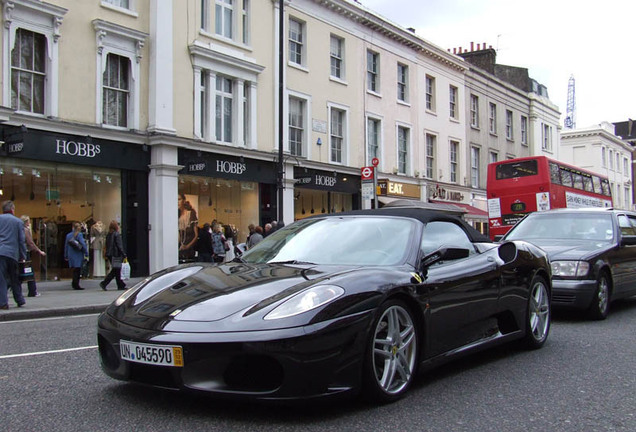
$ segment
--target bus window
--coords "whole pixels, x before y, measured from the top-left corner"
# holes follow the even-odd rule
[[[550,173],[550,178],[552,183],[555,184],[561,184],[561,182],[558,164],[551,162],[549,163]]]
[[[583,175],[583,190],[590,192],[593,192],[593,189],[591,176],[587,175]]]
[[[582,190],[583,188],[583,182],[582,175],[579,173],[574,173],[573,171],[572,176],[573,186],[574,188]]]
[[[602,189],[602,194],[607,196],[611,196],[611,193],[609,181],[608,179],[602,179],[601,183]]]
[[[601,181],[600,177],[594,175],[592,178],[594,190],[595,193],[601,194],[603,193],[602,190]]]
[[[537,175],[538,171],[537,162],[536,160],[528,160],[519,162],[503,164],[496,166],[496,179],[499,180]]]
[[[565,186],[572,187],[573,183],[572,181],[571,172],[565,167],[561,166],[560,168],[561,174],[561,184]]]

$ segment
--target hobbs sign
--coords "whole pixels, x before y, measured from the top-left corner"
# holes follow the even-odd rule
[[[74,141],[69,141],[61,139],[56,139],[56,153],[58,154],[82,157],[91,158],[95,157],[101,153],[100,145],[91,143],[78,142]]]
[[[316,185],[320,186],[333,187],[334,187],[337,181],[337,177],[322,175],[316,174],[314,180]]]

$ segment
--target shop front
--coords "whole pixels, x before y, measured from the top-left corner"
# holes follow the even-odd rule
[[[377,183],[377,194],[380,207],[396,200],[400,200],[404,199],[411,200],[421,200],[421,189],[419,185],[393,181],[386,179],[379,179]]]
[[[483,234],[487,234],[488,224],[488,212],[473,205],[473,202],[466,202],[472,199],[472,192],[469,190],[464,190],[437,183],[430,183],[427,190],[428,201],[433,203],[450,204],[457,206],[465,210],[463,217],[467,222]]]
[[[124,244],[130,260],[133,276],[148,275],[148,175],[149,153],[140,145],[61,133],[56,133],[3,125],[2,130],[4,144],[0,156],[0,201],[13,200],[16,207],[16,216],[28,215],[31,219],[34,240],[47,256],[32,256],[33,266],[38,280],[54,280],[70,278],[72,273],[64,259],[64,241],[74,222],[80,222],[89,247],[89,259],[83,270],[83,277],[103,278],[107,270],[103,255],[103,247],[110,222],[114,220],[120,224]]]
[[[336,172],[319,170],[296,166],[294,166],[294,220],[299,220],[316,214],[335,213],[359,209],[361,198],[361,184],[360,177]]]
[[[194,211],[200,227],[207,223],[217,222],[232,227],[238,234],[237,244],[246,241],[249,224],[264,226],[267,222],[277,219],[276,168],[274,163],[255,159],[179,149],[179,165],[184,166],[179,173],[178,193],[185,196],[188,207]],[[180,243],[186,238],[180,232]]]

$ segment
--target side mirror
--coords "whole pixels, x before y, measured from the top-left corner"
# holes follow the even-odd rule
[[[623,235],[620,242],[620,246],[629,246],[636,245],[636,236],[634,235]]]
[[[423,257],[420,263],[421,268],[424,269],[432,265],[437,262],[445,260],[449,260],[465,258],[469,256],[469,250],[467,249],[447,247],[442,247]]]

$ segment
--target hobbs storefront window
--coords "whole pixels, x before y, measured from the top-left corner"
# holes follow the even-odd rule
[[[127,148],[127,144],[96,140],[68,135],[46,133],[38,131],[14,131],[5,129],[5,134],[10,140],[0,157],[0,201],[13,200],[16,206],[16,216],[27,215],[31,218],[32,232],[35,243],[48,254],[43,257],[36,253],[32,257],[36,277],[41,280],[54,280],[71,277],[71,272],[64,258],[64,243],[66,235],[71,232],[73,222],[80,222],[89,248],[89,260],[83,271],[83,277],[104,277],[107,270],[103,255],[104,241],[111,219],[120,223],[129,254],[138,274],[147,273],[147,254],[145,248],[139,251],[139,235],[135,220],[147,212],[128,211],[129,207],[139,210],[147,208],[147,197],[136,197],[134,190],[141,188],[147,189],[147,174],[142,170],[139,175],[121,169],[122,159],[137,160],[139,170],[148,169],[143,164],[145,152],[139,147]],[[133,176],[138,181],[134,187],[123,185],[132,183]],[[147,224],[147,216],[141,222],[142,226]],[[140,244],[147,244],[147,240],[142,239]],[[132,193],[122,194],[125,189]],[[129,155],[120,159],[118,155]]]

